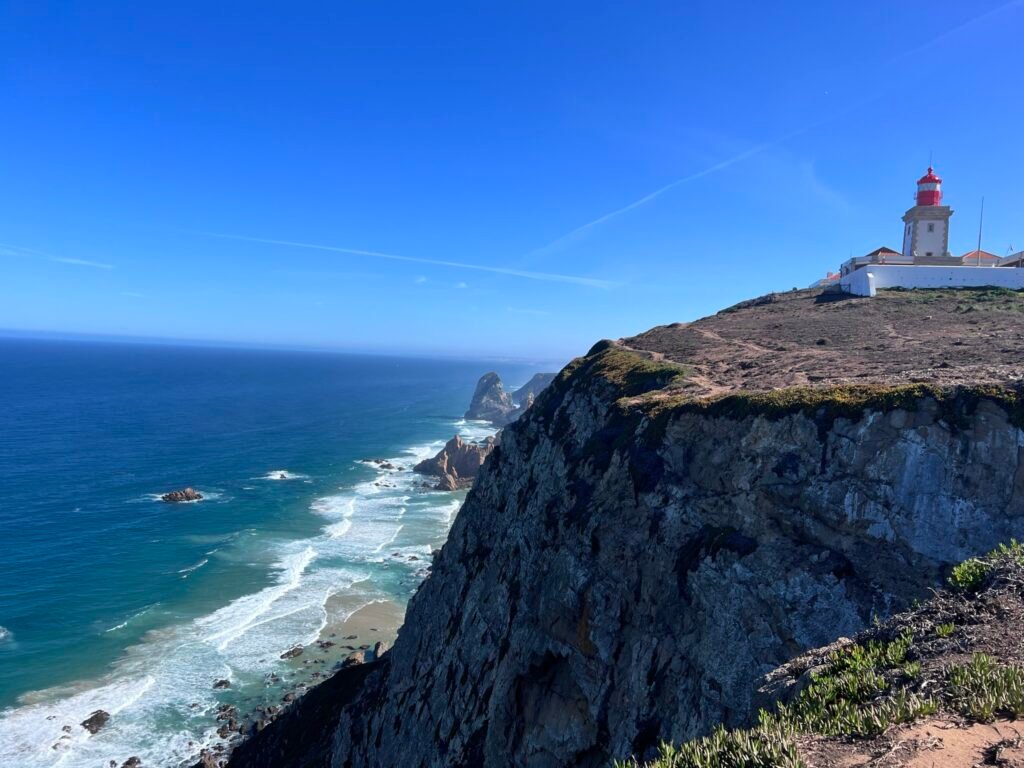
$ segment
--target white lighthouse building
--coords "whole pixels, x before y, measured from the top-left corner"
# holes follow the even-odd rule
[[[918,180],[914,206],[904,213],[903,245],[901,253],[885,248],[879,248],[864,256],[850,259],[841,265],[838,275],[831,275],[826,281],[838,281],[841,291],[860,296],[875,296],[876,290],[889,288],[906,289],[996,287],[1024,290],[1024,269],[1001,269],[993,267],[1024,265],[1024,257],[1016,263],[1009,259],[1003,259],[978,249],[956,258],[949,251],[949,223],[953,210],[942,203],[942,181],[930,166],[925,175]]]
[[[942,205],[942,180],[934,172],[933,168],[929,167],[926,174],[918,180],[915,205],[906,212],[902,219],[905,224],[902,253],[904,257],[911,259],[913,264],[953,265],[953,258],[949,252],[948,244],[949,236],[949,221],[953,211],[949,206]]]

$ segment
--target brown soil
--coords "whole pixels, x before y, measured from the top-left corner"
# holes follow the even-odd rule
[[[687,369],[682,389],[695,397],[739,391],[762,391],[789,386],[926,382],[939,385],[1009,383],[1024,379],[1024,292],[986,288],[906,291],[880,291],[875,298],[860,298],[815,290],[793,291],[754,299],[692,323],[661,326],[621,342],[623,346],[648,353],[652,357],[682,364]]]

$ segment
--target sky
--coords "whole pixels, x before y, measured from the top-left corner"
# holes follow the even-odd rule
[[[692,320],[749,297],[808,285],[848,258],[884,245],[901,248],[902,217],[931,156],[953,210],[950,247],[957,255],[975,247],[984,196],[984,247],[998,254],[1024,248],[1024,2],[868,0],[859,3],[602,0],[547,2],[159,2],[0,0],[0,330],[119,335],[406,354],[567,360],[603,338],[625,337],[659,324]]]

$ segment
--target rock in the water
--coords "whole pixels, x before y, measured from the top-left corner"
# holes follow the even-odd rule
[[[283,660],[294,658],[302,654],[304,649],[302,645],[297,645],[292,648],[286,651],[279,656]]]
[[[379,659],[383,654],[387,652],[390,646],[387,642],[383,641],[378,641],[373,648],[373,659]]]
[[[96,733],[107,724],[110,718],[110,714],[102,710],[96,710],[84,721],[80,725],[92,734]]]
[[[130,756],[123,764],[122,762],[121,768],[142,768],[142,762],[140,758],[136,756]]]
[[[507,423],[508,416],[517,408],[510,394],[504,391],[502,381],[496,372],[489,372],[480,378],[474,392],[469,408],[464,418],[488,421],[501,425]]]
[[[470,406],[464,418],[488,421],[497,426],[503,426],[514,421],[528,409],[540,392],[554,380],[556,374],[548,373],[536,374],[522,387],[512,393],[506,392],[498,374],[490,371],[479,380],[473,395]]]
[[[187,488],[166,493],[161,496],[161,501],[172,503],[195,501],[201,500],[203,496],[193,488],[189,487]]]
[[[360,651],[356,651],[348,655],[343,662],[343,667],[349,667],[364,664],[366,661],[366,652],[361,650]]]
[[[230,681],[227,679],[220,679],[215,681],[213,685],[213,689],[225,689],[230,687]]]
[[[435,476],[440,478],[435,488],[439,490],[455,490],[468,487],[476,476],[485,459],[493,450],[498,441],[496,437],[490,437],[480,443],[465,442],[460,436],[455,435],[438,454],[415,465],[414,472]]]

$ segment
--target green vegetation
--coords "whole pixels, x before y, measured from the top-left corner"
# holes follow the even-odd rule
[[[867,410],[886,411],[900,409],[915,412],[924,399],[931,398],[939,404],[941,419],[955,426],[966,425],[964,417],[972,413],[982,399],[992,400],[1003,408],[1016,426],[1024,427],[1024,396],[1014,389],[988,385],[948,389],[918,383],[895,385],[847,385],[824,387],[790,387],[767,392],[748,392],[710,398],[696,398],[677,396],[651,402],[651,412],[693,413],[737,419],[759,416],[774,420],[802,412],[829,427],[838,417],[857,421]]]
[[[979,653],[974,655],[970,664],[951,667],[948,673],[949,691],[953,706],[965,716],[981,722],[992,722],[998,714],[1019,719],[1024,713],[1024,669],[1016,665],[1004,666],[996,665],[991,657]]]
[[[964,593],[971,593],[976,592],[986,584],[990,575],[999,564],[1005,561],[1010,561],[1020,564],[1024,564],[1024,546],[1012,538],[1009,544],[1001,544],[983,557],[969,559],[954,567],[948,581],[950,585],[954,590]]]
[[[796,744],[801,736],[871,738],[893,726],[946,710],[979,722],[992,722],[996,717],[1024,718],[1024,667],[998,664],[989,656],[975,653],[970,663],[950,666],[943,671],[932,666],[933,679],[925,686],[921,661],[913,659],[914,638],[909,629],[889,641],[869,640],[832,653],[820,670],[813,672],[811,682],[787,705],[778,705],[775,711],[760,710],[756,727],[729,731],[719,726],[711,735],[678,745],[661,744],[659,755],[644,768],[802,768]],[[969,559],[954,569],[949,581],[954,593],[974,593],[993,583],[992,577],[1000,568],[1024,566],[1024,546],[1013,540],[982,557]],[[935,634],[940,638],[950,637],[956,629],[952,622],[935,626]],[[638,768],[639,762],[615,762],[616,768]],[[923,695],[917,688],[929,690],[931,695]]]
[[[823,670],[813,675],[812,681],[789,706],[780,705],[775,712],[760,711],[758,725],[751,729],[728,731],[720,727],[709,736],[677,746],[662,744],[658,758],[646,768],[796,768],[800,765],[794,739],[803,733],[826,736],[865,737],[877,735],[892,725],[934,713],[938,707],[936,701],[901,689],[887,696],[896,681],[916,678],[920,673],[920,663],[906,661],[914,637],[905,632],[890,642],[870,641],[866,644],[857,644],[831,654]],[[636,766],[635,762],[615,763],[620,768]]]
[[[629,397],[668,387],[687,377],[687,371],[684,366],[669,362],[652,360],[637,353],[602,343],[591,350],[587,366],[588,372],[614,385],[621,390],[622,396]]]

